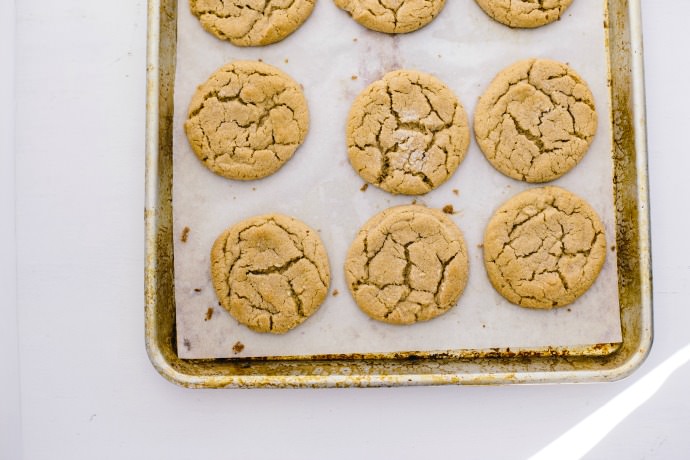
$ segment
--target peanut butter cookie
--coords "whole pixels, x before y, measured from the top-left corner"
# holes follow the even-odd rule
[[[454,307],[468,280],[468,260],[466,247],[462,233],[452,220],[439,211],[416,205],[409,205],[390,208],[371,218],[361,229],[349,251],[345,266],[345,274],[349,289],[360,308],[373,319],[393,324],[409,324],[434,318]]]
[[[469,131],[467,117],[462,105],[452,91],[436,78],[427,74],[410,70],[398,70],[387,74],[369,86],[356,98],[350,111],[346,130],[349,158],[352,166],[364,180],[394,194],[418,195],[427,193],[445,182],[455,171],[465,156],[469,143]]]
[[[559,19],[572,2],[572,0],[476,0],[478,4],[490,17],[499,22],[508,26],[516,28],[536,28],[550,23]]]
[[[406,33],[414,31],[423,27],[432,21],[439,13],[445,4],[445,0],[335,0],[335,4],[340,8],[346,11],[361,25],[375,31],[387,33]]]
[[[518,62],[499,73],[479,100],[474,117],[474,128],[477,141],[485,156],[497,170],[512,178],[533,183],[547,182],[560,177],[577,165],[589,148],[597,129],[597,115],[592,94],[583,79],[566,64],[546,59],[531,59]]]
[[[300,86],[286,74],[269,65],[258,62],[236,61],[222,67],[198,88],[192,99],[184,127],[191,146],[196,154],[206,167],[218,174],[231,179],[248,180],[263,178],[276,172],[294,153],[304,140],[308,131],[309,119],[307,104]]]
[[[539,308],[549,308],[565,306],[573,302],[590,288],[600,273],[606,257],[606,240],[603,226],[597,214],[584,200],[565,190],[557,187],[546,187],[528,190],[517,195],[501,206],[489,222],[484,238],[484,260],[489,279],[497,291],[510,302],[524,307]]]
[[[299,325],[315,312],[327,296],[330,278],[327,254],[317,232],[298,220],[284,215],[273,214],[250,218],[229,228],[216,239],[211,252],[211,272],[214,288],[223,307],[241,323],[258,332],[284,333]]]
[[[268,45],[282,40],[293,32],[310,16],[316,0],[190,0],[190,7],[192,12],[200,21],[204,29],[221,39],[225,39],[238,46],[259,46]]]

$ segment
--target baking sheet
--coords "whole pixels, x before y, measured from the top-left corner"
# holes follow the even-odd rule
[[[178,16],[178,56],[175,92],[173,197],[175,248],[175,294],[177,309],[178,354],[182,358],[204,358],[456,350],[461,349],[562,347],[620,342],[621,337],[614,240],[610,105],[604,29],[604,1],[575,2],[560,22],[537,30],[513,30],[489,20],[472,0],[449,1],[437,20],[416,33],[393,37],[365,30],[327,0],[319,1],[311,18],[291,37],[267,48],[237,48],[206,33],[181,1]],[[360,226],[371,216],[390,206],[412,202],[412,197],[396,197],[372,187],[361,193],[362,181],[348,164],[343,128],[352,100],[366,85],[396,68],[414,68],[437,75],[459,96],[471,118],[476,101],[497,72],[519,59],[536,56],[568,61],[591,86],[600,117],[597,135],[586,157],[572,172],[552,183],[568,189],[588,200],[602,218],[611,250],[597,283],[569,308],[547,311],[527,310],[508,303],[493,290],[484,271],[480,245],[485,225],[496,208],[508,198],[531,186],[505,177],[489,166],[473,139],[466,159],[448,183],[416,201],[439,208],[451,203],[458,212],[453,217],[465,234],[470,256],[470,279],[457,307],[431,322],[402,327],[375,322],[359,310],[347,291],[342,268],[348,248]],[[306,142],[277,174],[261,181],[241,182],[226,180],[206,170],[191,151],[182,128],[190,98],[196,87],[225,62],[236,59],[260,59],[287,72],[304,86],[312,121]],[[209,250],[216,236],[228,226],[250,216],[277,211],[291,215],[318,229],[329,254],[332,276],[331,292],[338,290],[338,296],[330,296],[314,316],[283,337],[256,333],[240,325],[219,306],[209,276]],[[185,227],[190,228],[186,243],[179,239]]]

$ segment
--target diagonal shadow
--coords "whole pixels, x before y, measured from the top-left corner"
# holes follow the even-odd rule
[[[687,344],[639,380],[598,409],[576,425],[532,456],[529,460],[551,460],[556,458],[560,460],[580,459],[596,446],[601,440],[634,411],[656,394],[672,374],[686,363],[690,362],[690,344]]]

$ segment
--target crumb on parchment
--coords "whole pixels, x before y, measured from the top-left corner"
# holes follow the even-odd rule
[[[240,353],[244,350],[245,346],[244,344],[239,341],[238,341],[233,345],[232,349],[235,354],[239,354]]]

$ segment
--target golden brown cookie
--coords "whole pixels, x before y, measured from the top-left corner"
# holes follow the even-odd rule
[[[371,218],[361,229],[349,250],[345,266],[345,274],[349,289],[360,308],[373,319],[393,324],[409,324],[434,318],[444,313],[455,305],[467,282],[469,269],[466,245],[462,233],[452,220],[440,211],[417,205],[409,205],[390,208]]]
[[[498,74],[478,102],[474,118],[474,128],[477,141],[485,156],[497,170],[512,178],[533,183],[547,182],[560,177],[577,165],[589,148],[597,129],[597,115],[592,94],[584,80],[567,65],[556,61],[543,59],[530,59],[515,63]]]
[[[550,23],[559,19],[572,2],[572,0],[476,0],[479,6],[493,19],[508,26],[516,28],[536,28]]]
[[[223,307],[241,323],[258,332],[284,333],[299,325],[317,310],[327,295],[330,279],[330,275],[327,254],[317,232],[298,220],[284,215],[271,214],[251,218],[230,227],[217,238],[211,252],[211,272],[214,288]]]
[[[192,12],[200,21],[204,29],[221,39],[225,39],[238,46],[257,46],[268,45],[282,40],[293,32],[310,16],[316,0],[190,0],[190,7]]]
[[[484,260],[489,279],[497,291],[510,302],[524,307],[539,308],[561,307],[570,304],[589,289],[599,275],[606,257],[606,240],[603,226],[596,212],[581,198],[557,186],[532,189],[518,194],[502,205],[489,222],[484,235]]]
[[[465,156],[469,143],[469,131],[467,117],[462,105],[452,91],[436,78],[427,74],[410,70],[398,70],[387,74],[381,79],[368,86],[355,100],[349,114],[346,132],[350,163],[363,179],[391,193],[411,195],[425,194],[445,182],[455,171]]]
[[[206,167],[224,177],[241,180],[259,179],[274,173],[289,159],[305,139],[309,124],[309,116],[306,100],[300,86],[286,74],[269,65],[258,62],[244,61],[234,61],[217,70],[204,84],[199,86],[192,99],[184,127],[193,150]]]
[[[445,4],[445,0],[334,0],[336,5],[347,12],[360,24],[372,30],[387,33],[407,33],[420,29],[432,21],[440,12]]]

